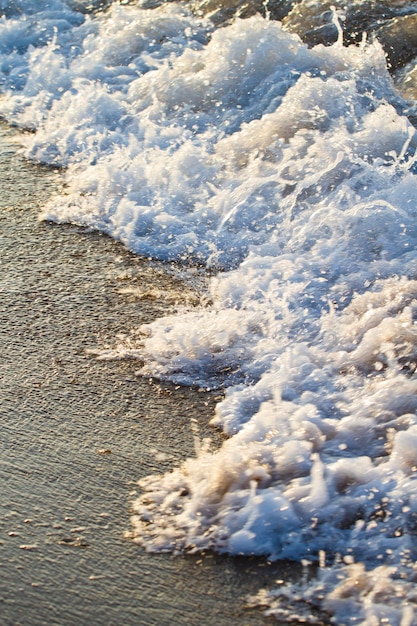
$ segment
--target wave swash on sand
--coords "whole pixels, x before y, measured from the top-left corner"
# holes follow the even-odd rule
[[[34,131],[22,137],[26,158],[66,168],[66,189],[43,209],[42,218],[77,223],[104,231],[140,255],[209,268],[211,276],[205,295],[208,305],[186,308],[145,326],[134,346],[102,353],[102,357],[139,356],[142,374],[209,389],[226,389],[212,422],[230,436],[218,451],[204,442],[196,456],[165,476],[151,476],[141,482],[144,493],[134,504],[133,537],[148,550],[209,550],[322,563],[318,579],[261,593],[253,601],[267,606],[270,614],[287,619],[294,615],[315,622],[315,610],[340,624],[416,624],[415,606],[417,503],[417,329],[417,134],[407,116],[409,104],[395,90],[381,45],[376,42],[344,47],[340,37],[333,45],[308,48],[298,36],[260,15],[233,19],[221,27],[174,2],[150,9],[113,3],[107,11],[91,15],[75,11],[77,2],[15,2],[0,19],[1,115],[11,123]]]

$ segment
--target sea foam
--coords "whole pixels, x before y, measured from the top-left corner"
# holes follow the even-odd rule
[[[328,562],[316,584],[262,595],[272,614],[285,618],[296,611],[296,595],[309,607],[312,601],[338,623],[371,623],[385,618],[393,624],[416,624],[409,602],[415,597],[405,578],[415,579],[417,432],[417,368],[416,131],[405,115],[406,104],[395,91],[379,44],[307,48],[296,36],[285,32],[279,23],[256,16],[215,30],[209,19],[198,19],[173,2],[152,10],[115,4],[97,17],[82,15],[59,1],[31,4],[0,20],[0,42],[3,95],[0,112],[10,122],[35,131],[24,138],[26,158],[66,168],[67,189],[47,204],[41,217],[61,222],[68,221],[103,230],[142,256],[206,266],[213,272],[206,295],[211,304],[182,310],[143,327],[141,340],[123,353],[141,357],[143,374],[208,389],[226,389],[212,422],[230,436],[218,451],[203,445],[196,456],[164,476],[151,476],[140,482],[145,494],[134,503],[133,537],[149,550],[215,550],[229,553]],[[372,580],[382,572],[395,592],[376,594]]]

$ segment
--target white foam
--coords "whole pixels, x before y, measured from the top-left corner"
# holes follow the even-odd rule
[[[417,211],[416,132],[402,112],[405,105],[395,92],[379,45],[317,47],[310,50],[276,23],[257,16],[214,31],[209,21],[199,20],[174,3],[152,10],[116,5],[99,17],[80,16],[61,2],[53,2],[54,15],[31,3],[39,13],[10,16],[0,22],[4,96],[0,112],[13,122],[36,130],[26,141],[25,154],[29,158],[67,167],[67,191],[46,206],[42,217],[84,224],[107,232],[141,255],[201,264],[220,271],[210,281],[211,306],[184,310],[143,327],[141,341],[102,356],[139,356],[144,362],[142,373],[205,388],[227,388],[212,423],[232,435],[217,452],[202,446],[197,455],[169,474],[141,481],[145,494],[134,505],[134,540],[151,550],[193,550],[209,548],[234,554],[265,554],[271,558],[322,559],[321,555],[342,555],[349,565],[327,568],[324,598],[317,604],[338,623],[373,623],[384,616],[399,624],[414,623],[411,608],[398,609],[398,599],[414,600],[404,577],[414,575],[416,516],[415,480],[417,461],[416,303],[417,299],[416,217]],[[382,571],[398,592],[394,598],[365,590]],[[267,599],[276,615],[283,610],[272,593]],[[34,24],[47,24],[47,46]],[[16,51],[9,42],[18,35],[23,47]],[[360,577],[363,593],[351,582]],[[303,599],[309,601],[308,588],[302,588]]]

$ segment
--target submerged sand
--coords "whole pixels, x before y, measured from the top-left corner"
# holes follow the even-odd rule
[[[129,529],[129,502],[137,493],[137,480],[151,473],[161,473],[193,453],[193,432],[190,419],[197,418],[201,436],[221,437],[208,428],[216,396],[148,381],[135,375],[139,365],[134,361],[98,361],[87,351],[113,344],[118,333],[126,333],[172,308],[176,293],[185,289],[167,270],[135,256],[108,237],[72,226],[62,226],[36,221],[39,208],[61,182],[59,173],[27,163],[16,154],[19,138],[15,131],[3,127],[0,131],[0,349],[1,409],[0,504],[0,613],[2,626],[74,625],[237,625],[270,623],[260,612],[243,610],[246,595],[292,574],[292,566],[268,565],[265,561],[204,555],[182,556],[147,554],[124,536]],[[148,289],[161,297],[142,297]]]

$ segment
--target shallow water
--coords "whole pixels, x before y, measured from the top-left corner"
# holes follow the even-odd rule
[[[409,2],[400,30],[389,28],[388,38],[401,38],[397,60],[372,38],[358,37],[359,45],[344,46],[344,24],[358,24],[379,33],[379,12],[363,15],[361,2],[341,3],[321,16],[334,35],[311,48],[291,32],[291,18],[282,25],[261,15],[219,23],[174,2],[149,10],[138,4],[113,3],[107,12],[90,15],[74,11],[71,2],[48,0],[47,6],[34,0],[16,3],[17,11],[0,20],[1,114],[12,123],[34,131],[22,139],[26,158],[65,168],[65,187],[42,207],[42,219],[88,226],[118,239],[136,254],[182,265],[202,296],[201,305],[181,293],[178,307],[167,307],[176,297],[168,296],[154,318],[112,325],[88,349],[104,360],[135,359],[140,375],[207,390],[220,390],[213,423],[230,436],[219,448],[202,442],[181,466],[138,472],[141,490],[133,504],[131,539],[150,551],[194,552],[211,549],[223,553],[320,562],[323,566],[318,584],[279,588],[258,596],[276,616],[304,615],[310,606],[321,608],[338,624],[387,622],[403,626],[414,623],[416,567],[417,368],[417,132],[411,121],[416,106],[398,93],[412,93],[415,7]],[[136,301],[159,300],[166,287],[144,287],[135,280],[117,290],[121,297],[119,311]],[[93,247],[86,253],[103,273],[103,263]],[[391,74],[394,67],[411,59],[402,78]],[[323,4],[307,1],[297,8],[317,11]]]
[[[0,527],[0,621],[3,626],[77,625],[88,624],[162,625],[175,624],[266,624],[261,612],[244,610],[245,595],[253,591],[253,579],[262,584],[297,573],[297,565],[269,566],[264,562],[214,556],[179,556],[147,554],[122,535],[129,530],[129,502],[137,491],[136,479],[151,473],[164,471],[193,452],[194,438],[188,415],[193,414],[202,436],[221,437],[207,427],[216,398],[212,395],[155,383],[136,376],[136,361],[98,361],[85,351],[107,341],[113,334],[158,315],[167,302],[139,300],[119,294],[121,286],[159,287],[166,295],[178,291],[178,282],[160,267],[141,261],[109,238],[74,227],[61,227],[36,221],[39,207],[61,180],[59,173],[29,165],[15,155],[16,137],[1,128],[0,145],[0,230],[1,234],[0,323],[1,394]]]

